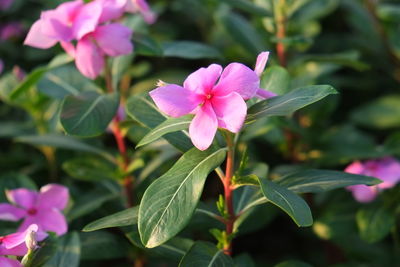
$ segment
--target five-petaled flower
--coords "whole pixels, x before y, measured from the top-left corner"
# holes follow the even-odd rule
[[[178,117],[191,113],[196,114],[189,127],[189,134],[193,143],[198,149],[203,150],[207,149],[211,144],[216,133],[218,127],[226,129],[234,133],[239,132],[245,119],[247,112],[247,107],[245,101],[255,96],[260,89],[260,81],[259,76],[266,64],[265,51],[259,59],[256,65],[257,73],[241,63],[231,63],[224,69],[219,65],[213,64],[206,68],[201,68],[189,75],[182,86],[171,84],[163,85],[151,91],[150,95],[158,107],[169,116]]]
[[[375,177],[383,181],[383,182],[377,185],[372,186],[360,185],[355,185],[347,187],[348,190],[351,191],[354,197],[357,201],[365,203],[373,201],[376,197],[379,192],[385,189],[391,188],[395,186],[400,180],[400,162],[392,157],[386,157],[381,159],[369,160],[364,162],[356,161],[349,165],[345,170],[345,172],[362,175],[370,176]]]
[[[4,236],[0,236],[0,266],[5,267],[22,267],[21,263],[17,260],[4,257],[7,256],[23,256],[28,252],[28,248],[26,244],[29,240],[33,237],[39,241],[43,240],[47,235],[43,233],[38,233],[39,227],[35,224],[33,224],[28,226],[26,230]],[[36,238],[36,233],[38,235]],[[34,249],[33,247],[29,249]]]
[[[133,49],[133,45],[131,41],[132,29],[118,23],[111,22],[121,17],[128,8],[128,0],[96,0],[89,3],[85,3],[81,0],[76,0],[61,4],[55,9],[42,12],[40,19],[33,24],[25,40],[24,44],[42,49],[50,48],[59,42],[66,52],[70,55],[75,58],[77,67],[82,74],[89,78],[94,79],[100,74],[104,67],[105,63],[105,56],[118,56],[131,53]]]
[[[61,211],[66,208],[69,198],[69,193],[67,188],[61,185],[55,184],[49,184],[40,188],[40,192],[38,192],[24,188],[20,188],[7,191],[6,195],[8,199],[13,205],[6,203],[0,203],[0,220],[17,221],[24,218],[24,220],[18,229],[18,231],[23,231],[28,228],[31,224],[37,224],[39,228],[39,231],[47,232],[48,231],[54,232],[58,235],[62,235],[67,232],[67,223],[65,218]]]

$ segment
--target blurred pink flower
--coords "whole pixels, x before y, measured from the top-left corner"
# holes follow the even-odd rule
[[[7,40],[21,36],[23,32],[23,28],[21,23],[19,22],[11,22],[3,24],[0,27],[0,40],[4,40],[3,41]]]
[[[128,27],[115,23],[100,25],[102,23],[119,18],[124,12],[127,0],[97,0],[86,4],[80,0],[63,3],[54,10],[42,12],[40,19],[33,24],[24,43],[37,48],[45,49],[53,47],[58,41],[66,52],[75,58],[77,67],[82,74],[92,79],[96,78],[104,68],[105,60],[105,56],[118,56],[131,53],[134,48],[130,40],[132,32]],[[76,48],[70,41],[77,40]]]
[[[23,265],[17,260],[1,256],[0,257],[0,266],[5,267],[23,267]]]
[[[126,9],[127,12],[135,13],[140,12],[142,15],[144,19],[148,24],[152,24],[156,21],[157,17],[155,13],[151,10],[148,4],[145,0],[127,0]]]
[[[15,1],[13,0],[0,0],[0,10],[5,10],[9,8],[12,4]]]
[[[47,232],[48,231],[54,232],[58,235],[62,235],[67,232],[67,223],[65,218],[61,211],[66,207],[69,199],[69,193],[67,188],[61,185],[55,184],[49,184],[40,188],[40,192],[33,191],[25,188],[21,188],[7,191],[6,194],[8,199],[13,205],[6,203],[0,203],[0,220],[17,221],[23,218],[25,219],[18,229],[18,231],[24,231],[32,224],[37,224],[39,228],[39,231]]]
[[[255,68],[254,70],[258,77],[261,77],[262,73],[263,73],[267,62],[269,57],[269,52],[267,51],[260,53],[257,58]],[[270,91],[260,88],[257,90],[256,97],[263,99],[266,99],[277,96],[278,95]]]
[[[385,189],[393,187],[400,181],[400,162],[392,157],[385,157],[385,158],[373,160],[370,160],[363,162],[358,161],[354,162],[347,167],[346,166],[345,172],[362,175],[370,176],[375,177],[383,181],[381,184],[376,185],[372,186],[360,185],[355,185],[347,187],[348,190],[351,191],[354,197],[357,201],[365,203],[373,201],[376,197],[379,192]]]
[[[0,256],[10,255],[17,256],[22,256],[26,254],[28,250],[26,243],[27,240],[30,239],[32,232],[37,233],[39,229],[37,225],[35,224],[31,224],[33,225],[30,225],[23,231],[11,234],[4,236],[0,236]],[[40,234],[40,240],[42,240],[47,236],[42,234],[41,236]]]
[[[198,149],[203,150],[207,149],[211,144],[216,133],[218,127],[226,129],[234,133],[239,132],[242,126],[247,113],[247,108],[245,100],[254,97],[260,85],[260,81],[257,73],[241,63],[231,63],[223,70],[221,66],[216,64],[212,64],[207,68],[201,68],[188,76],[184,83],[183,87],[173,84],[169,84],[163,85],[151,91],[150,95],[160,110],[173,117],[179,117],[191,113],[196,114],[189,127],[189,132],[192,142]]]

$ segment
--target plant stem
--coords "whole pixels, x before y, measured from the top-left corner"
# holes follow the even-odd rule
[[[285,6],[286,5],[285,0],[276,0],[274,6],[274,13],[276,29],[276,36],[277,40],[276,49],[279,62],[281,66],[286,67],[287,65],[286,49],[284,43],[283,43],[286,36],[286,18],[284,10]]]
[[[126,143],[119,124],[121,120],[120,115],[119,117],[118,111],[111,123],[111,127],[110,127],[116,141],[118,149],[122,159],[121,169],[126,173],[130,164],[130,159],[127,152]],[[134,179],[132,175],[126,175],[123,179],[122,185],[124,186],[124,190],[127,201],[127,206],[131,208],[134,204],[133,195],[133,179]],[[105,78],[107,90],[111,93],[115,91],[113,87],[111,70],[106,63],[105,72]]]
[[[224,246],[224,253],[228,255],[232,255],[232,247],[231,236],[233,232],[233,228],[236,217],[234,212],[233,203],[233,188],[231,182],[233,176],[234,168],[234,163],[235,145],[231,134],[229,132],[226,137],[228,148],[225,178],[223,181],[226,210],[228,214],[227,220],[225,221],[227,238],[226,244]]]

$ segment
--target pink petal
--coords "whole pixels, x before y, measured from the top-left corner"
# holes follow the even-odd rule
[[[127,4],[127,0],[98,0],[102,5],[102,12],[100,18],[100,23],[120,18],[123,14],[125,10]]]
[[[384,181],[376,186],[380,189],[386,189],[394,187],[400,180],[400,162],[395,159],[390,157],[385,157],[387,158],[380,159],[378,162],[378,166],[376,169],[375,174],[376,172],[376,177]]]
[[[258,98],[263,99],[268,99],[276,96],[278,95],[270,91],[266,90],[259,88],[261,89],[258,89],[255,96]]]
[[[37,201],[38,193],[34,191],[24,188],[20,188],[18,189],[10,190],[6,191],[6,194],[7,198],[10,202],[19,206],[26,209],[29,209],[35,206]]]
[[[39,193],[37,208],[40,209],[47,209],[56,208],[60,210],[62,210],[67,206],[69,198],[69,192],[67,187],[61,185],[55,184],[49,184],[45,186],[43,186],[40,190],[40,195]]]
[[[344,171],[348,173],[361,175],[362,174],[364,173],[365,169],[364,165],[359,161],[356,161],[350,164],[350,165],[346,167]]]
[[[218,127],[218,123],[216,115],[211,104],[208,100],[203,106],[198,109],[195,116],[190,125],[189,130],[189,134],[194,145],[200,150],[205,150],[211,145],[215,135]]]
[[[66,2],[58,6],[55,10],[51,10],[42,12],[41,16],[41,20],[43,21],[42,27],[42,31],[48,36],[61,41],[71,41],[73,37],[73,33],[71,25],[78,12],[84,5],[82,1],[79,0],[77,1]]]
[[[127,3],[126,7],[126,11],[129,12],[133,13],[140,12],[142,15],[144,19],[148,24],[152,24],[156,21],[157,17],[155,13],[151,10],[149,6],[145,0],[128,0]]]
[[[354,198],[359,202],[363,203],[367,203],[372,201],[376,198],[377,194],[377,190],[376,190],[375,186],[358,185],[355,185],[347,187],[348,190],[352,192]]]
[[[3,267],[23,267],[21,263],[18,260],[12,259],[5,257],[0,257],[0,266]]]
[[[266,64],[268,60],[269,54],[269,52],[262,52],[258,55],[254,71],[259,77],[261,76],[265,68]]]
[[[236,92],[240,94],[245,100],[252,98],[256,93],[259,88],[260,82],[259,78],[255,72],[246,66],[242,64],[238,63],[230,63],[223,71],[221,77],[217,85],[213,88],[213,94],[221,96],[226,95],[232,92]]]
[[[32,26],[28,33],[28,34],[24,42],[24,45],[28,45],[34,47],[42,49],[47,49],[53,46],[57,43],[57,40],[46,35],[42,32],[42,22],[41,20],[37,20]]]
[[[212,64],[206,68],[201,68],[189,75],[184,82],[184,88],[188,89],[199,94],[206,94],[210,93],[222,72],[222,67],[216,64]]]
[[[246,116],[247,112],[247,106],[245,102],[241,96],[237,92],[233,92],[228,95],[224,96],[214,96],[211,101],[212,102],[212,106],[218,119],[218,126],[226,129],[230,131],[235,133],[239,132],[242,126]]]
[[[110,56],[117,56],[131,53],[133,49],[133,45],[131,41],[132,34],[132,30],[127,27],[116,23],[112,23],[114,24],[110,24],[103,26],[99,26],[93,34],[93,36],[104,53]]]
[[[15,221],[17,221],[24,217],[26,215],[26,211],[24,210],[9,204],[4,203],[0,203],[0,220]]]
[[[68,226],[64,215],[57,209],[53,208],[53,209],[39,211],[37,218],[39,227],[40,227],[40,230],[47,232],[55,232],[58,236],[62,235],[66,233],[68,229]]]
[[[81,8],[76,17],[73,24],[73,36],[79,40],[87,34],[94,31],[98,25],[99,21],[102,11],[102,6],[100,2],[96,1],[93,1],[87,4],[86,4]]]
[[[28,234],[29,234],[32,232],[37,232],[38,230],[38,225],[34,224],[30,224],[24,231],[11,234],[3,237],[2,243],[5,247],[6,249],[10,249],[16,247],[21,244],[25,243],[25,240]]]
[[[75,58],[75,47],[72,43],[68,42],[66,42],[62,41],[61,43],[60,41],[61,46],[66,52],[69,55],[74,58]]]
[[[174,117],[179,117],[187,114],[194,110],[202,101],[202,97],[198,95],[193,92],[182,87],[174,84],[170,84],[165,86],[159,87],[153,90],[149,93],[151,97],[159,109],[168,115]]]
[[[103,69],[105,64],[104,55],[100,48],[92,41],[90,40],[90,36],[86,36],[78,41],[76,51],[76,65],[80,72],[85,76],[91,79],[95,79],[99,75]]]

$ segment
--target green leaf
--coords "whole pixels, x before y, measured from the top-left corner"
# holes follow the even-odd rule
[[[128,100],[126,108],[128,115],[141,124],[148,128],[152,129],[156,127],[166,120],[168,117],[162,113],[154,104],[150,97],[146,94],[131,96]],[[170,143],[178,149],[184,152],[192,148],[193,146],[191,141],[187,132],[178,132],[174,133],[167,134],[164,138]]]
[[[165,242],[173,237],[181,231],[188,223],[194,212],[202,192],[205,181],[209,173],[222,163],[225,158],[226,149],[209,149],[206,151],[200,151],[194,148],[187,152],[177,161],[173,167],[162,176],[156,180],[147,188],[141,202],[139,210],[139,231],[142,242],[146,247],[151,248],[155,247]]]
[[[155,141],[156,140],[169,133],[188,129],[189,126],[194,116],[190,115],[186,115],[188,116],[183,116],[179,118],[169,118],[150,131],[147,135],[143,137],[137,145],[136,148],[137,148]]]
[[[114,234],[106,231],[96,231],[98,232],[86,233],[80,233],[81,245],[81,259],[84,260],[97,260],[95,261],[121,258],[125,258],[129,254],[132,249],[130,245],[123,236]]]
[[[350,116],[352,120],[359,125],[364,126],[371,128],[382,129],[388,129],[393,128],[400,127],[400,95],[388,95],[383,97],[382,97],[355,109]]]
[[[216,246],[211,243],[199,241],[194,244],[181,260],[179,267],[190,267],[194,266],[199,267],[231,267],[235,265],[231,257],[224,254],[223,250],[219,250]]]
[[[265,46],[262,38],[255,29],[245,18],[238,14],[231,12],[227,10],[223,10],[219,15],[219,18],[223,26],[230,36],[247,51],[254,55],[259,53],[264,50],[265,50]]]
[[[113,118],[118,109],[119,101],[119,95],[115,93],[103,95],[93,91],[87,91],[75,96],[74,94],[66,97],[63,103],[60,119],[65,130],[68,134],[86,137],[95,136],[103,133]]]
[[[89,79],[85,77],[77,70],[75,66],[61,66],[45,73],[45,74],[39,81],[37,85],[39,92],[43,93],[51,97],[58,99],[62,99],[68,95],[78,95],[81,91],[92,90],[97,90],[98,88]]]
[[[73,137],[55,134],[46,134],[44,135],[36,135],[20,136],[15,139],[15,141],[29,144],[39,146],[48,146],[58,148],[67,149],[86,152],[97,154],[102,156],[109,161],[114,162],[113,156],[109,154],[105,151],[85,143]]]
[[[332,87],[328,85],[313,85],[315,86],[310,86],[298,88],[284,95],[271,98],[260,102],[256,104],[249,108],[247,117],[247,121],[251,122],[259,118],[266,116],[286,116],[290,115],[297,110],[318,101],[327,96],[333,94],[337,94],[337,91]]]
[[[100,229],[116,227],[128,226],[132,225],[137,224],[138,220],[138,211],[139,207],[137,206],[116,213],[102,218],[90,223],[84,227],[82,231],[87,232],[95,231]]]
[[[275,265],[274,267],[311,267],[313,266],[309,264],[301,261],[295,260],[288,260]]]
[[[62,167],[65,172],[73,178],[85,181],[98,181],[110,179],[117,179],[118,177],[116,170],[116,166],[105,160],[101,158],[97,157],[90,157],[87,156],[83,157],[78,157],[67,160],[63,162]]]
[[[73,232],[65,235],[61,237],[58,243],[56,254],[42,267],[78,267],[80,260],[80,252],[81,252],[79,236],[77,232]],[[36,266],[38,265],[33,265]]]
[[[139,55],[150,56],[157,56],[161,57],[163,54],[163,50],[159,44],[154,40],[150,37],[139,34],[134,34],[133,38],[135,47],[135,54]]]
[[[26,77],[16,88],[14,88],[10,95],[10,100],[15,100],[23,93],[29,89],[38,82],[48,69],[47,67],[38,67],[28,75]]]
[[[113,88],[118,88],[118,85],[123,75],[127,72],[131,65],[134,57],[133,53],[130,54],[116,57],[112,58],[112,62],[111,69],[112,76]]]
[[[250,13],[255,15],[264,16],[272,16],[271,12],[264,8],[255,4],[248,0],[223,0],[223,2],[225,2],[234,7]]]
[[[359,71],[361,71],[369,69],[369,65],[368,65],[364,63],[359,60],[361,54],[357,51],[345,51],[345,52],[325,54],[307,55],[301,58],[302,61],[309,61],[326,63],[330,63],[344,66],[353,68]]]
[[[58,246],[58,240],[54,233],[50,233],[48,237],[42,242],[40,242],[40,248],[35,251],[32,257],[29,261],[30,262],[26,263],[24,267],[31,267],[42,266],[51,259],[53,255],[57,252]]]
[[[232,185],[237,187],[239,186],[250,185],[254,185],[258,186],[259,185],[258,178],[256,175],[252,174],[248,175],[242,176],[234,176],[232,180]]]
[[[344,172],[328,170],[306,170],[293,173],[288,175],[281,178],[276,182],[280,185],[285,187],[294,192],[299,193],[317,193],[331,190],[348,186],[359,184],[372,185],[379,184],[381,181],[378,179],[372,177],[352,174]]]
[[[221,58],[222,56],[217,49],[208,45],[202,43],[190,41],[177,41],[173,42],[165,42],[162,44],[163,54],[166,57],[175,57],[189,59],[214,58]]]
[[[300,197],[291,191],[269,180],[259,178],[259,182],[261,187],[261,191],[266,199],[286,212],[294,221],[298,226],[303,227],[312,225],[313,221],[310,209],[306,202]]]
[[[381,240],[389,233],[391,229],[395,224],[395,214],[383,206],[376,206],[374,207],[364,208],[358,211],[356,215],[356,219],[361,238],[366,241],[370,243],[377,242]]]
[[[273,67],[268,67],[266,71],[262,74],[261,79],[261,83],[260,87],[263,89],[273,92],[279,95],[281,95],[289,92],[290,86],[291,78],[288,72],[285,68],[278,66],[271,66]]]

